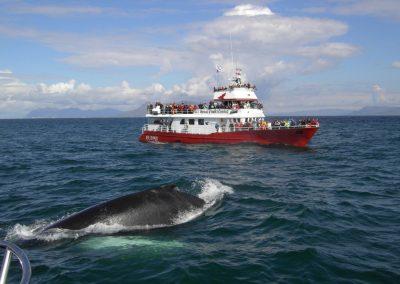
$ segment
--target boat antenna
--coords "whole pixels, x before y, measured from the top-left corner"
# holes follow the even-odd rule
[[[222,71],[222,66],[220,65],[216,65],[216,79],[217,87],[223,86],[222,85],[220,78],[221,77],[220,74]]]
[[[232,39],[232,35],[230,30],[229,34],[230,42],[230,46],[231,60],[232,76],[233,78],[234,72],[234,61],[233,54]]]

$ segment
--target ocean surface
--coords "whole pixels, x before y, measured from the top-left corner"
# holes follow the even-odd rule
[[[280,146],[270,147],[251,145],[223,145],[143,144],[137,141],[144,119],[68,119],[0,120],[0,236],[18,244],[27,252],[32,264],[32,283],[129,283],[136,282],[169,283],[173,282],[192,283],[273,282],[294,283],[399,283],[400,273],[400,117],[322,117],[320,129],[307,149]],[[186,216],[175,226],[146,231],[128,232],[118,226],[97,225],[79,232],[40,233],[41,228],[61,218],[107,199],[169,183],[176,183],[179,190],[203,197],[209,206],[200,216]],[[18,283],[20,277],[16,261],[10,274],[11,283]]]

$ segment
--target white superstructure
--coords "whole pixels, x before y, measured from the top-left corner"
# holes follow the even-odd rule
[[[241,76],[241,70],[237,69],[231,84],[226,87],[214,87],[213,100],[206,104],[191,105],[185,104],[165,104],[157,103],[154,105],[149,105],[146,116],[148,121],[143,130],[156,131],[164,131],[182,133],[205,134],[209,134],[217,132],[226,132],[237,131],[237,129],[255,129],[260,127],[264,122],[264,118],[263,105],[259,102],[255,92],[256,88],[248,83],[242,83]]]

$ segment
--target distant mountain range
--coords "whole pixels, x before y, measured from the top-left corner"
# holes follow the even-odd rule
[[[146,104],[145,104],[134,110],[128,111],[121,111],[110,108],[95,110],[84,110],[77,108],[67,108],[63,109],[51,108],[44,108],[33,110],[25,118],[93,118],[116,117],[144,117],[146,113]],[[267,115],[271,116],[396,116],[400,115],[400,107],[382,106],[368,106],[355,111],[339,109],[326,109],[303,111],[294,112],[274,113],[265,112]]]
[[[147,110],[147,103],[146,103],[141,106],[133,110],[122,112],[121,117],[145,117]]]
[[[306,110],[293,112],[289,112],[273,113],[266,112],[266,115],[275,116],[342,116],[349,115],[349,110],[337,109],[323,109],[319,110]]]
[[[400,116],[400,107],[380,106],[367,106],[357,110],[330,109],[311,110],[305,111],[292,112],[272,113],[267,113],[267,115],[278,116]]]
[[[30,112],[25,118],[83,118],[106,117],[116,117],[121,116],[122,112],[121,111],[109,108],[105,109],[95,110],[84,110],[77,108],[67,108],[63,109],[49,108],[40,108],[42,109],[37,109]]]
[[[64,109],[50,108],[43,108],[34,110],[30,112],[26,115],[26,118],[94,118],[117,117],[144,117],[146,113],[146,106],[142,106],[142,107],[134,110],[128,111],[122,111],[114,109],[109,108],[105,109],[93,110],[84,110],[77,108],[68,108]]]
[[[365,116],[369,115],[378,116],[386,115],[387,116],[396,116],[400,115],[400,107],[382,106],[378,106],[372,107],[374,106],[369,106],[361,109],[350,114],[352,115],[356,115]]]

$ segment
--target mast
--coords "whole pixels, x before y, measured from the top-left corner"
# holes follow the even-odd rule
[[[234,82],[241,84],[241,70],[239,67],[238,69],[237,58],[235,62],[234,61],[233,50],[232,39],[231,30],[229,34],[230,44],[231,63],[232,80]]]
[[[231,62],[231,66],[232,78],[234,74],[234,61],[233,52],[232,41],[231,30],[229,34],[230,42],[230,46]]]
[[[220,87],[222,84],[221,77],[220,73],[222,72],[222,67],[220,65],[216,65],[216,79],[217,87]]]

